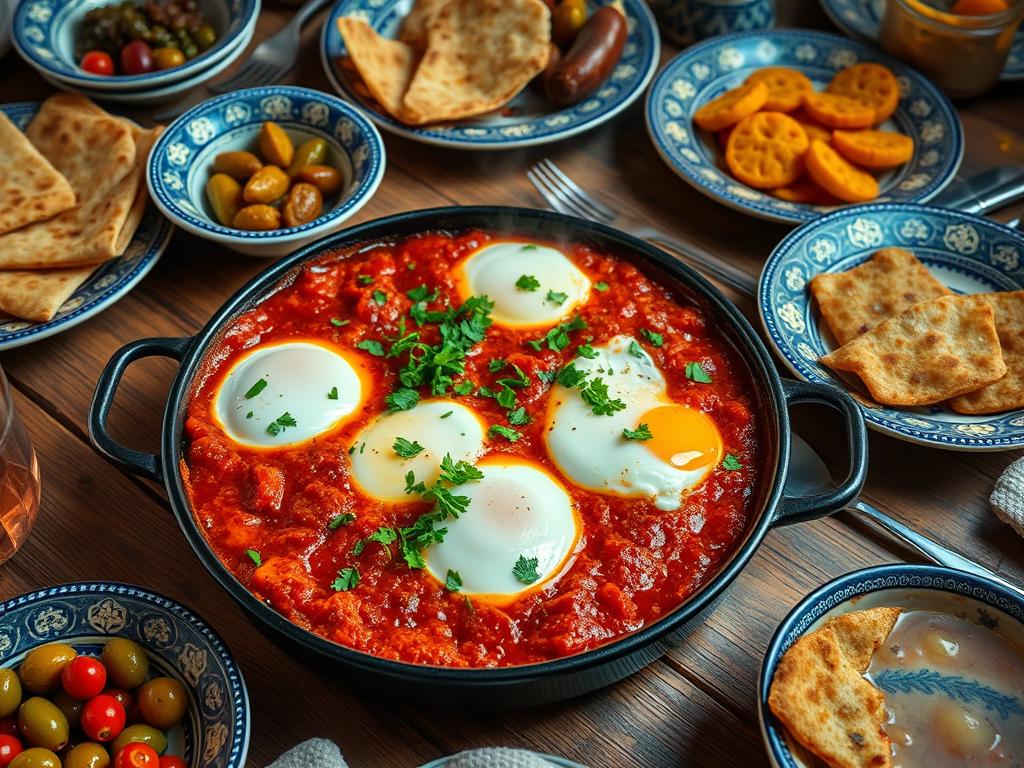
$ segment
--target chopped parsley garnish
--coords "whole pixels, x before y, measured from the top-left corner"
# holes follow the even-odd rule
[[[557,372],[553,370],[537,370],[536,373],[538,379],[544,384],[549,384],[554,381],[557,376]]]
[[[525,251],[530,250],[536,250],[538,246],[537,246],[533,244],[527,244],[522,246],[521,245],[521,250]]]
[[[330,322],[333,326],[340,327],[344,326],[350,323],[350,320],[343,320],[337,317],[331,317]]]
[[[365,441],[361,443],[359,450],[360,455],[362,455],[365,451],[366,445]]]
[[[526,388],[529,384],[529,379],[519,366],[513,364],[512,367],[514,372],[514,376],[496,379],[496,383],[503,386],[513,388]]]
[[[339,398],[338,388],[335,386],[329,391],[327,395],[327,399],[332,400],[338,400]]]
[[[398,533],[394,528],[386,527],[380,527],[370,535],[366,540],[378,543],[386,548],[391,544],[398,540]]]
[[[516,442],[522,437],[521,433],[504,425],[494,424],[489,427],[488,431],[488,435],[494,436],[495,435],[503,437],[512,442]]]
[[[296,427],[297,423],[290,413],[286,412],[268,425],[266,429],[267,433],[272,436],[276,436],[289,427]]]
[[[591,406],[594,415],[611,415],[616,412],[625,409],[626,405],[620,399],[613,399],[609,397],[607,386],[601,377],[594,377],[580,390],[581,396],[586,403]]]
[[[369,275],[358,275],[357,280],[360,285],[365,286],[372,284],[374,281],[374,277]]]
[[[488,367],[488,371],[492,373],[500,371],[508,364],[504,359],[494,358],[489,361]]]
[[[540,351],[546,343],[549,349],[553,351],[560,351],[565,349],[570,343],[569,333],[587,328],[586,322],[581,317],[577,316],[568,322],[559,324],[547,332],[543,338],[526,342],[535,350]]]
[[[393,446],[394,451],[400,458],[413,458],[425,449],[424,447],[416,441],[411,441],[402,437],[396,437]]]
[[[358,539],[353,546],[351,553],[353,556],[357,556],[361,554],[364,550],[365,546],[365,539]]]
[[[741,469],[742,464],[733,454],[729,453],[724,458],[722,462],[722,467],[729,471],[735,471]]]
[[[382,305],[386,304],[387,300],[387,294],[382,291],[378,290],[374,290],[372,294],[372,298],[377,304]]]
[[[712,379],[698,362],[687,362],[685,369],[685,374],[686,378],[699,383],[711,383]]]
[[[629,353],[633,356],[637,358],[643,359],[646,354],[642,348],[635,340],[631,340],[628,349]]]
[[[371,339],[364,339],[356,344],[357,349],[365,351],[374,356],[380,357],[384,356],[384,350],[380,341]]]
[[[266,379],[260,378],[257,382],[252,385],[246,392],[244,396],[247,399],[252,399],[261,393],[266,387],[268,385]]]
[[[440,416],[439,418],[444,419],[448,418],[449,417],[453,414],[453,411],[449,410]]]
[[[463,396],[470,395],[474,389],[474,384],[468,380],[464,380],[453,387],[454,391],[457,395]]]
[[[546,296],[546,300],[558,305],[562,305],[568,298],[568,294],[563,292],[558,292],[551,290],[549,290]]]
[[[519,277],[516,282],[515,285],[518,289],[526,291],[536,291],[540,286],[540,282],[533,276],[524,274]]]
[[[513,567],[513,574],[516,579],[522,583],[529,585],[534,583],[540,579],[540,575],[537,569],[539,563],[536,557],[530,558],[520,555]]]
[[[663,345],[664,341],[662,334],[650,330],[642,327],[641,334],[653,347],[659,348]]]
[[[594,359],[598,357],[598,353],[591,344],[587,343],[579,346],[577,349],[577,355],[589,359]]]
[[[253,411],[249,411],[246,415],[246,419],[250,419],[253,417],[254,413]]]
[[[391,412],[408,410],[414,407],[419,401],[419,393],[414,389],[402,387],[388,394],[385,398],[385,402]]]
[[[453,592],[458,592],[463,585],[462,579],[459,572],[448,568],[445,584],[446,590]]]
[[[345,513],[334,516],[330,521],[327,526],[329,530],[337,530],[337,529],[348,525],[355,521],[356,515],[349,513]]]
[[[622,433],[625,438],[631,440],[645,441],[653,438],[653,436],[649,429],[649,425],[645,423],[640,423],[635,430],[624,428]]]
[[[570,388],[580,386],[585,380],[588,374],[576,368],[575,363],[570,363],[559,371],[556,378],[559,384],[565,387]]]
[[[529,424],[532,420],[525,408],[520,406],[509,412],[508,417],[509,424],[516,426]]]
[[[259,552],[253,549],[246,549],[245,553],[256,566],[259,567],[262,565],[262,560],[261,556]]]
[[[421,284],[421,285],[408,291],[406,295],[411,300],[415,302],[430,301],[437,297],[437,291],[431,292],[426,284]]]
[[[357,567],[346,567],[338,571],[338,576],[331,584],[331,588],[336,591],[347,591],[352,589],[357,586],[360,580],[360,575]]]
[[[600,292],[607,292],[609,289],[609,285],[603,281],[599,281],[593,285],[595,289]]]

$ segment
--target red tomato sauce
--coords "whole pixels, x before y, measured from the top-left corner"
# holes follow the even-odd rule
[[[450,592],[427,571],[409,569],[395,549],[368,542],[358,556],[352,549],[381,526],[408,526],[431,505],[421,501],[399,504],[380,502],[361,493],[350,480],[349,452],[360,429],[387,408],[383,399],[396,385],[400,361],[356,351],[358,341],[397,336],[398,322],[413,303],[405,293],[423,284],[440,292],[430,309],[461,305],[451,267],[494,235],[476,231],[457,235],[433,233],[346,253],[328,254],[300,270],[291,283],[230,323],[208,352],[191,394],[184,433],[183,471],[196,522],[221,560],[249,590],[297,625],[340,644],[381,657],[413,663],[457,667],[506,666],[539,662],[585,651],[654,622],[704,585],[733,551],[752,514],[760,434],[755,422],[753,388],[744,364],[698,308],[681,302],[627,261],[580,244],[559,246],[594,283],[607,283],[579,311],[588,328],[572,333],[572,343],[562,351],[534,351],[527,343],[545,331],[507,329],[494,324],[468,355],[465,377],[480,387],[508,374],[488,372],[491,358],[503,358],[520,366],[532,381],[518,396],[534,419],[517,442],[488,438],[483,455],[512,454],[537,462],[565,484],[582,522],[582,533],[562,575],[527,591],[508,604],[497,605]],[[736,471],[718,467],[672,511],[659,511],[647,500],[604,495],[580,488],[564,477],[546,454],[542,433],[547,390],[537,372],[555,372],[575,358],[575,347],[587,341],[596,346],[619,334],[639,335],[641,327],[662,333],[663,346],[646,348],[666,378],[670,398],[709,413],[720,430],[726,450],[743,465]],[[332,431],[297,446],[273,450],[245,448],[226,436],[211,412],[217,389],[239,354],[261,343],[319,338],[366,358],[376,385],[359,412]],[[505,411],[493,398],[473,395],[454,398],[478,412],[485,423],[504,424]],[[356,588],[336,592],[331,586],[341,568],[358,566],[361,578]],[[686,364],[699,361],[713,382],[699,383],[685,378]],[[352,523],[330,531],[329,521],[345,513],[356,516]],[[423,326],[428,342],[436,342],[436,327]],[[387,295],[383,306],[372,297],[375,290]],[[245,552],[258,551],[260,567]]]

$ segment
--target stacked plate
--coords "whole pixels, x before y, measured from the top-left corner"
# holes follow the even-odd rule
[[[253,35],[260,8],[260,0],[199,0],[200,10],[217,32],[217,41],[210,49],[179,67],[137,75],[102,76],[87,72],[79,66],[75,54],[76,41],[87,11],[115,3],[120,0],[22,0],[15,11],[12,32],[14,45],[19,54],[49,82],[59,88],[78,91],[93,99],[144,106],[164,103],[175,99],[209,80],[232,64],[245,50]]]

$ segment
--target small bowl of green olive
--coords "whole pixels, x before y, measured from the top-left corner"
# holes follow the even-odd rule
[[[170,599],[144,589],[119,583],[89,582],[63,585],[14,598],[0,606],[0,763],[10,768],[98,768],[142,765],[163,768],[243,768],[248,747],[250,714],[244,681],[224,643],[200,617]]]
[[[244,254],[263,257],[279,257],[341,228],[346,220],[371,198],[385,173],[385,149],[379,133],[357,108],[329,94],[293,86],[271,86],[229,93],[200,104],[174,121],[161,136],[150,154],[147,175],[150,192],[159,209],[179,227]]]

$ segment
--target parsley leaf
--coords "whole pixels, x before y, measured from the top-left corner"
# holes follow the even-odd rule
[[[453,462],[450,455],[446,454],[446,456],[442,459],[440,467],[440,478],[454,485],[460,485],[472,480],[479,480],[484,478],[483,473],[471,464],[465,461]]]
[[[365,351],[374,356],[384,356],[384,350],[380,340],[364,339],[356,344],[356,347],[361,350]]]
[[[685,374],[686,378],[699,383],[711,383],[712,379],[698,362],[687,362],[685,369]]]
[[[364,551],[365,545],[365,539],[360,539],[355,542],[352,549],[350,553],[354,556],[358,556]]]
[[[522,437],[521,433],[504,425],[494,424],[489,427],[488,432],[488,436],[500,436],[505,438],[511,442],[516,442]]]
[[[523,274],[518,279],[515,284],[518,289],[526,291],[534,291],[540,287],[540,283],[534,276]]]
[[[536,351],[540,351],[546,342],[549,349],[553,351],[560,351],[566,348],[570,343],[569,332],[588,328],[586,323],[581,317],[577,316],[568,322],[557,325],[548,331],[543,338],[526,342]]]
[[[453,414],[453,411],[449,410],[443,414],[439,417],[441,419],[445,419],[449,417]]]
[[[514,391],[506,385],[494,396],[499,405],[507,410],[516,407],[516,396]]]
[[[645,441],[653,438],[653,436],[649,429],[649,425],[645,423],[640,423],[635,430],[623,429],[622,433],[625,438],[631,440]]]
[[[396,389],[385,397],[385,402],[391,412],[408,410],[414,407],[419,401],[419,395],[417,391],[406,387]]]
[[[429,301],[436,299],[437,295],[437,291],[430,293],[428,286],[425,284],[421,284],[421,285],[407,292],[407,297],[414,302]]]
[[[733,454],[729,453],[724,458],[722,462],[722,467],[729,471],[734,471],[738,470],[742,467],[742,463]]]
[[[246,549],[245,553],[256,566],[259,567],[262,565],[262,561],[261,556],[259,552],[253,549]]]
[[[255,397],[266,388],[267,382],[265,379],[261,378],[248,389],[244,395],[245,399],[251,399]]]
[[[513,574],[516,579],[522,583],[527,584],[532,584],[540,579],[540,575],[537,570],[539,562],[537,558],[527,558],[523,555],[520,555],[513,567]]]
[[[463,396],[470,395],[473,391],[474,385],[470,380],[465,380],[454,386],[454,392],[458,395]]]
[[[644,358],[646,354],[640,345],[639,345],[634,338],[630,343],[628,349],[629,353],[633,356],[640,359]]]
[[[267,433],[272,436],[276,436],[289,427],[294,427],[298,424],[289,412],[285,412],[274,421],[269,424],[266,429]]]
[[[598,353],[591,344],[587,343],[578,347],[576,351],[578,356],[590,359],[594,359],[598,357]]]
[[[526,251],[531,250],[535,250],[539,247],[538,246],[534,244],[526,244],[521,246],[521,250]]]
[[[641,334],[653,347],[660,348],[664,342],[663,336],[659,333],[651,331],[645,328],[641,328]]]
[[[366,286],[372,284],[374,281],[374,277],[369,275],[361,275],[363,274],[357,276],[358,283],[362,286]]]
[[[330,520],[327,526],[329,530],[334,530],[348,525],[355,521],[356,515],[349,513],[344,513],[335,516]]]
[[[384,527],[380,527],[370,535],[366,540],[379,543],[386,548],[391,544],[398,540],[398,534],[394,528]]]
[[[341,327],[349,324],[351,320],[343,320],[337,317],[333,317],[329,320],[331,324],[336,327]]]
[[[489,361],[488,366],[488,372],[494,373],[500,371],[507,365],[507,361],[503,359],[494,358]]]
[[[549,290],[546,296],[547,301],[560,305],[564,304],[568,297],[567,293]]]
[[[588,373],[578,370],[574,363],[570,363],[559,371],[556,377],[559,384],[564,387],[571,388],[579,386],[585,381]]]
[[[519,407],[509,412],[508,417],[509,424],[517,426],[529,424],[532,420],[524,407]]]
[[[611,415],[616,412],[625,409],[626,405],[620,399],[613,399],[609,397],[607,386],[601,377],[593,377],[581,390],[580,394],[585,403],[591,406],[594,415]]]
[[[335,386],[329,391],[327,395],[327,399],[334,400],[338,400],[339,398],[338,388]]]
[[[338,577],[330,585],[333,590],[338,591],[347,591],[352,589],[357,586],[360,580],[360,575],[357,567],[346,567],[338,571]]]
[[[413,458],[425,449],[424,447],[416,441],[411,441],[402,437],[396,437],[393,446],[394,451],[400,458]]]
[[[607,292],[609,289],[609,284],[603,281],[600,281],[594,284],[595,289],[600,292]]]
[[[515,376],[496,379],[497,384],[513,388],[524,388],[528,386],[530,382],[528,377],[518,365],[513,364],[512,366]]]
[[[372,294],[372,298],[377,304],[382,305],[386,304],[387,300],[387,294],[382,291],[378,290],[374,290]]]
[[[446,590],[453,592],[457,592],[462,588],[463,584],[460,574],[456,571],[448,568],[445,584]]]

